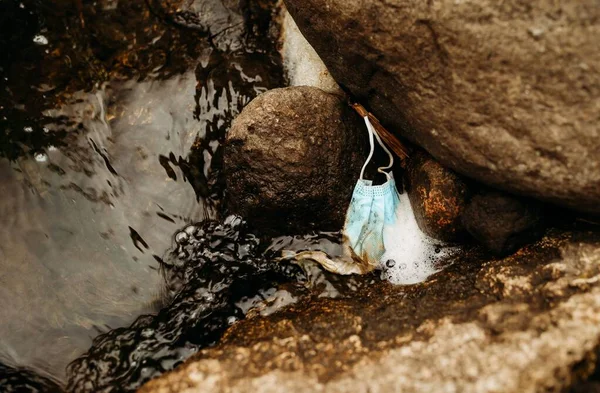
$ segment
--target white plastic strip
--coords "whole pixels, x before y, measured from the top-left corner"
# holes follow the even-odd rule
[[[364,119],[369,134],[370,152],[368,156],[366,161],[363,166],[360,175],[360,179],[363,180],[365,170],[368,164],[372,158],[374,153],[374,138],[387,154],[390,160],[388,166],[380,167],[376,170],[380,173],[385,174],[389,181],[391,178],[391,174],[385,171],[391,169],[394,163],[393,155],[383,142],[377,132],[372,125],[367,115]]]

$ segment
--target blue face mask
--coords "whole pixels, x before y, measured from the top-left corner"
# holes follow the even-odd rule
[[[321,251],[283,251],[283,258],[301,260],[306,259],[316,261],[329,271],[340,274],[360,274],[369,272],[377,268],[382,269],[382,277],[396,284],[410,284],[422,281],[437,271],[434,261],[445,254],[436,251],[440,244],[421,232],[414,216],[407,193],[399,195],[391,170],[393,163],[393,156],[383,143],[367,117],[364,117],[369,135],[370,153],[362,169],[349,206],[343,231],[343,243],[339,255],[329,255]],[[383,185],[373,185],[373,181],[364,179],[364,171],[374,154],[375,140],[389,156],[388,166],[378,168],[378,172],[384,174],[387,179]]]
[[[346,217],[344,229],[344,240],[351,249],[354,257],[358,258],[364,266],[363,270],[371,270],[378,265],[385,253],[384,229],[393,225],[396,221],[398,208],[400,201],[391,169],[394,161],[391,153],[383,143],[366,116],[365,121],[369,133],[370,153],[361,171],[359,179],[355,187]],[[364,179],[364,172],[373,155],[375,146],[375,139],[389,157],[389,162],[387,166],[378,168],[378,172],[386,175],[387,181],[381,185],[373,185],[371,180]]]

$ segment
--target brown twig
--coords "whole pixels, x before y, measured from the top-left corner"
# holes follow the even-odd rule
[[[369,119],[374,128],[385,143],[401,160],[403,160],[409,157],[408,148],[394,135],[385,128],[381,124],[377,118],[371,113],[366,110],[361,104],[357,103],[352,103],[351,105],[354,110],[362,117],[368,116]]]
[[[83,14],[83,5],[82,0],[75,0],[76,7],[82,28],[85,28],[85,20]]]

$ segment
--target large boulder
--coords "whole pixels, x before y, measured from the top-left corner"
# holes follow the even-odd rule
[[[600,34],[600,8],[595,0],[550,2],[538,0],[529,2],[484,0],[479,2],[390,0],[384,1],[342,0],[285,0],[288,10],[305,36],[316,50],[338,83],[348,89],[377,115],[383,124],[422,146],[444,165],[487,184],[510,191],[535,197],[583,211],[600,213],[600,49],[597,38]]]
[[[392,287],[383,283],[355,286],[335,299],[316,298],[299,301],[282,312],[265,317],[250,318],[232,326],[217,346],[202,350],[183,366],[143,386],[140,393],[249,392],[464,392],[468,393],[577,392],[596,384],[592,382],[600,344],[600,236],[589,232],[566,233],[553,231],[538,242],[507,258],[480,260],[480,256],[468,257],[426,283],[407,287]]]
[[[342,228],[353,189],[366,156],[368,145],[364,124],[345,102],[333,95],[313,87],[291,87],[268,91],[252,101],[234,121],[228,135],[224,156],[224,163],[227,188],[226,206],[230,212],[242,215],[258,230],[265,234],[304,233],[315,229],[326,230],[338,230]]]

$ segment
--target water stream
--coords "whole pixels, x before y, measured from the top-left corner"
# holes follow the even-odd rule
[[[22,18],[22,26],[3,24],[15,38],[0,44],[15,57],[0,64],[3,85],[0,94],[0,294],[4,304],[0,326],[0,363],[13,367],[25,366],[40,374],[64,382],[66,365],[89,348],[95,336],[131,323],[140,315],[158,311],[166,302],[164,280],[160,271],[162,257],[172,244],[171,235],[185,225],[216,217],[223,185],[219,175],[222,142],[233,117],[258,93],[284,84],[283,72],[272,41],[265,40],[263,29],[271,23],[258,5],[230,8],[218,1],[193,3],[184,11],[171,11],[176,2],[130,2],[104,1],[86,5],[82,10],[35,2],[3,1],[3,18]],[[21,68],[36,61],[29,76]],[[72,68],[66,76],[61,68],[67,62]],[[92,47],[81,47],[83,39],[90,39]],[[197,19],[184,17],[209,14],[209,18]],[[65,26],[59,26],[59,17],[65,18]],[[223,24],[236,28],[223,30]],[[86,79],[93,71],[96,78]]]

